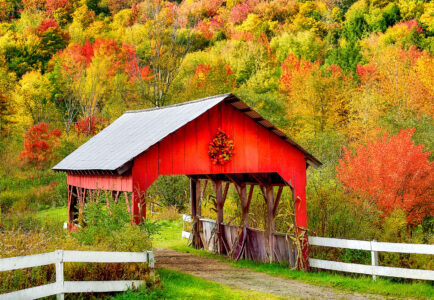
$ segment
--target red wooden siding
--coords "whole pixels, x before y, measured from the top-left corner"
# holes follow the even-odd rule
[[[72,174],[67,174],[67,184],[88,189],[95,189],[108,190],[123,191],[132,192],[133,182],[131,174],[122,176],[110,175],[94,175]]]
[[[306,217],[305,189],[306,181],[306,165],[304,154],[270,131],[258,124],[246,115],[227,103],[223,102],[213,108],[167,137],[140,155],[135,158],[132,173],[134,185],[144,192],[159,175],[184,174],[190,175],[199,174],[244,173],[259,173],[276,172],[294,188],[295,196],[299,203],[296,207],[297,226],[307,226]],[[217,132],[218,128],[223,129],[234,141],[235,150],[232,161],[223,166],[212,164],[208,156],[208,145]]]

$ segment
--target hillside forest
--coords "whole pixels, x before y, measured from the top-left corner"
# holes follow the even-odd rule
[[[434,2],[421,0],[187,0],[183,1],[139,0],[0,0],[0,231],[26,227],[25,217],[51,207],[64,207],[67,201],[66,175],[50,171],[51,167],[121,115],[124,111],[162,106],[228,92],[232,92],[269,120],[323,162],[321,168],[308,168],[307,199],[310,235],[393,242],[434,243],[434,168],[432,151],[434,147]],[[188,183],[185,178],[160,178],[152,189],[162,205],[175,205],[181,212],[188,204]],[[427,257],[408,254],[383,254],[382,263],[434,269],[433,262]],[[348,261],[370,261],[369,254],[348,250],[339,252],[318,253]],[[258,218],[264,209],[258,195],[252,204],[252,226],[261,228],[264,222]],[[235,223],[239,209],[234,190],[224,215]],[[280,231],[288,230],[288,213],[282,205],[275,224]],[[205,205],[204,214],[215,215],[210,206]]]

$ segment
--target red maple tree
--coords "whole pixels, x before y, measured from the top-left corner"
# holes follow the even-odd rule
[[[427,217],[434,216],[434,164],[428,160],[430,152],[423,152],[424,145],[415,145],[411,139],[415,131],[415,128],[403,130],[395,136],[384,135],[376,140],[365,145],[360,145],[353,151],[344,147],[344,156],[339,162],[337,169],[338,177],[343,184],[347,191],[351,191],[375,201],[379,209],[387,216],[394,210],[398,208],[406,212],[408,225],[413,226],[419,224]]]
[[[77,133],[81,135],[94,135],[98,131],[102,129],[99,129],[105,125],[106,125],[106,119],[101,117],[95,116],[95,115],[90,118],[90,122],[88,117],[86,117],[82,119],[77,121],[77,122],[74,126],[76,130]]]
[[[52,160],[53,156],[53,149],[57,146],[59,138],[61,135],[61,131],[58,129],[50,130],[49,126],[46,122],[42,122],[30,127],[25,133],[24,138],[24,150],[20,152],[19,158],[23,163],[25,165],[29,165],[34,166],[37,168],[41,168],[45,166],[48,162]]]

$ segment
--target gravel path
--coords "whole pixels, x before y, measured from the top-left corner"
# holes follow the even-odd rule
[[[384,299],[380,296],[345,292],[326,287],[321,287],[293,280],[289,280],[273,276],[243,268],[237,268],[231,267],[228,263],[220,261],[216,259],[201,257],[193,254],[180,252],[168,249],[156,249],[156,266],[159,268],[165,268],[186,273],[208,280],[226,285],[231,287],[249,291],[254,291],[272,294],[281,297],[288,299],[349,299],[353,300],[358,299]]]

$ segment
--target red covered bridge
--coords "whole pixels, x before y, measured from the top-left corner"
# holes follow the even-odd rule
[[[125,197],[134,220],[138,222],[146,216],[145,193],[147,189],[159,175],[185,174],[191,179],[191,212],[194,220],[193,231],[193,244],[197,247],[207,246],[204,237],[204,228],[197,218],[200,214],[200,190],[201,180],[212,180],[216,196],[217,222],[217,251],[238,257],[275,260],[297,249],[279,250],[279,239],[274,233],[274,221],[277,207],[284,187],[289,187],[293,193],[296,224],[300,232],[307,227],[306,199],[305,195],[306,177],[306,169],[308,165],[319,166],[319,161],[233,94],[224,94],[165,107],[127,112],[56,165],[53,170],[67,172],[69,224],[71,225],[78,216],[77,207],[79,208],[102,191],[117,199],[122,193]],[[254,186],[260,186],[267,204],[268,214],[267,233],[249,236],[247,225],[249,208]],[[223,208],[229,185],[235,185],[241,200],[243,225],[236,230],[227,229],[223,223]],[[252,239],[266,239],[265,256],[257,255]],[[304,261],[307,261],[307,243],[302,242]]]

